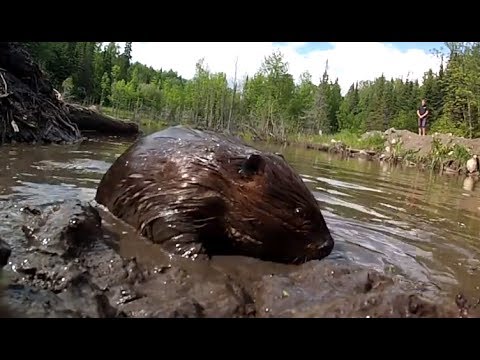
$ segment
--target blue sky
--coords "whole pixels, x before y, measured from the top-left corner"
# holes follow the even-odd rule
[[[390,44],[399,49],[403,51],[410,49],[419,49],[427,51],[434,49],[438,49],[438,51],[441,47],[445,47],[443,42],[392,42],[394,43],[390,43]]]
[[[241,80],[247,75],[252,76],[257,72],[265,58],[276,50],[280,50],[289,66],[289,71],[297,81],[303,72],[308,71],[312,76],[312,81],[317,84],[324,71],[325,65],[328,59],[328,71],[331,79],[338,78],[344,94],[353,82],[365,80],[372,80],[383,74],[388,78],[393,77],[398,77],[421,80],[425,72],[431,69],[438,71],[440,59],[431,53],[431,49],[440,49],[444,43],[438,42],[332,42],[311,42],[277,43],[258,42],[246,43],[233,42],[195,43],[178,42],[158,43],[149,43],[133,43],[132,50],[133,61],[138,61],[158,69],[173,69],[186,78],[193,78],[195,71],[195,63],[202,58],[212,72],[225,72],[229,80],[233,80],[235,72],[235,63],[238,58],[237,79]]]
[[[406,51],[410,49],[417,49],[425,51],[429,51],[433,49],[440,49],[444,43],[440,42],[383,42],[387,45],[392,45],[393,47],[402,51]],[[303,46],[298,49],[299,53],[303,54],[308,53],[312,51],[318,50],[322,51],[334,49],[333,43],[325,42],[306,42]],[[289,43],[281,42],[274,43],[272,44],[281,46]]]

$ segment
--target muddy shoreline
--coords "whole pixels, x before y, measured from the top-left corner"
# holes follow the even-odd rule
[[[69,200],[45,206],[17,208],[11,203],[12,214],[22,218],[20,229],[24,236],[23,244],[9,244],[11,254],[3,271],[4,283],[3,305],[9,310],[0,315],[19,317],[202,317],[459,317],[472,316],[467,303],[443,295],[431,284],[414,283],[402,277],[385,274],[344,261],[328,258],[296,266],[267,263],[253,258],[237,257],[234,262],[228,256],[195,261],[169,256],[159,247],[138,236],[129,226],[121,222],[95,203],[85,203],[78,200]]]

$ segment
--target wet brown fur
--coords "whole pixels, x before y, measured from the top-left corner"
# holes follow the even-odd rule
[[[300,177],[281,156],[257,150],[232,137],[180,127],[174,127],[140,139],[119,157],[104,176],[98,188],[96,200],[107,207],[114,215],[129,223],[154,242],[162,243],[166,249],[187,256],[205,252],[209,254],[237,254],[284,262],[301,262],[311,259],[320,259],[329,254],[333,246],[333,240],[315,199]]]

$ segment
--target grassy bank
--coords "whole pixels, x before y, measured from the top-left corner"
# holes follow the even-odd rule
[[[153,129],[160,129],[164,128],[168,125],[166,121],[162,119],[156,118],[156,116],[149,111],[141,111],[135,112],[128,110],[116,109],[109,107],[102,106],[102,107],[97,106],[100,112],[118,119],[128,121],[132,121],[138,123],[142,128]]]
[[[480,155],[480,139],[467,139],[449,134],[440,134],[428,135],[424,137],[406,130],[389,129],[385,132],[373,131],[362,134],[348,131],[344,131],[334,134],[321,135],[293,134],[287,137],[286,142],[291,145],[295,145],[317,150],[338,153],[346,157],[363,157],[373,160],[378,160],[396,164],[430,169],[441,172],[458,173],[466,173],[466,162],[475,154]],[[168,125],[166,121],[154,117],[150,112],[135,112],[103,107],[99,110],[105,114],[122,119],[138,122],[142,128],[154,131],[160,130]],[[255,136],[248,132],[244,132],[239,135],[248,141],[254,140]],[[276,141],[270,138],[265,141]]]
[[[385,132],[371,132],[363,134],[358,134],[347,132],[342,132],[330,135],[316,136],[295,135],[288,138],[288,143],[300,145],[312,149],[337,153],[347,157],[365,157],[372,160],[378,160],[406,166],[428,169],[442,173],[467,173],[466,163],[475,154],[480,155],[480,139],[468,139],[450,134],[442,134],[436,133],[424,137],[406,130],[389,129]]]
[[[335,144],[340,143],[346,147],[352,149],[375,151],[377,152],[383,150],[385,139],[380,133],[372,133],[366,136],[359,134],[346,131],[335,134],[323,135],[310,135],[300,134],[289,136],[287,139],[288,142],[298,144],[325,144],[333,147]]]

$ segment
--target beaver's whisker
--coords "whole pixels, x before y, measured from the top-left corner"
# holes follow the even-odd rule
[[[217,218],[217,217],[213,216],[215,217],[211,217],[200,219],[194,219],[193,222],[195,224],[207,222],[213,220]]]

